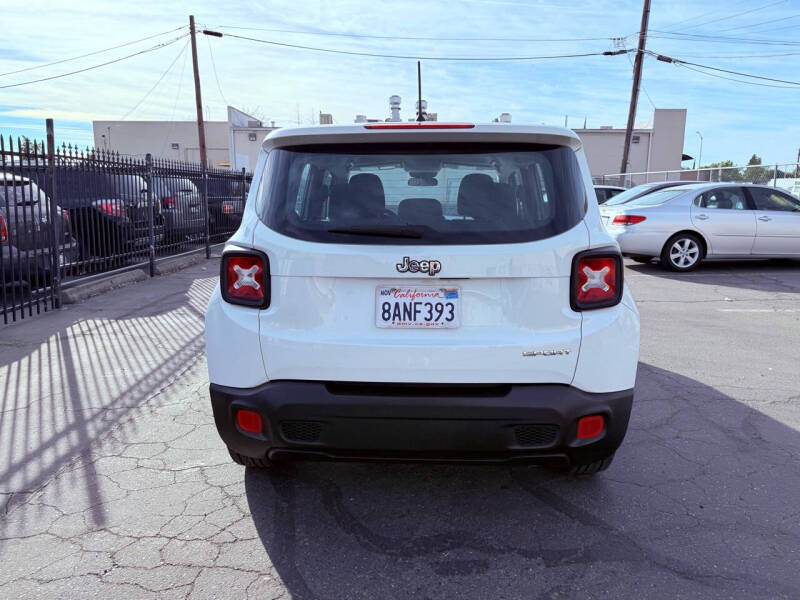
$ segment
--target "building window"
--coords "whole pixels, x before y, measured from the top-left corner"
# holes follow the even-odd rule
[[[634,143],[639,143],[640,141],[640,136],[638,135],[633,135],[631,140],[633,144]]]
[[[249,133],[248,136],[248,140],[251,141],[255,141],[257,140],[257,136],[256,133]]]
[[[179,148],[179,144],[177,143],[171,143],[171,148],[174,150],[178,150]]]

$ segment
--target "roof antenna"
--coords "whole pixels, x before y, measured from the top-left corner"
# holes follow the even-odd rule
[[[418,100],[417,111],[418,113],[416,121],[419,122],[425,121],[423,114],[422,96],[421,89],[421,61],[418,60]]]

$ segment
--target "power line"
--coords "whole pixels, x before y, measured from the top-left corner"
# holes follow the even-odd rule
[[[691,41],[715,43],[722,43],[751,44],[787,46],[799,46],[800,42],[793,40],[780,40],[757,38],[738,37],[726,36],[718,36],[706,34],[697,34],[673,32],[658,30],[651,30],[648,34],[648,38],[661,39],[666,39],[682,41]]]
[[[709,16],[713,14],[718,14],[718,10],[713,10],[691,17],[673,23],[664,27],[668,29],[672,28],[678,25],[699,19]],[[730,6],[737,6],[745,3],[751,0],[739,0],[739,1]]]
[[[218,76],[214,58],[211,42],[209,36],[205,36],[208,44],[209,53],[217,87],[221,97],[227,106],[229,104],[224,95],[221,88]]]
[[[121,57],[107,62],[66,73],[24,82],[0,86],[0,89],[12,88],[56,79],[96,69],[147,53],[169,46],[188,36],[190,34],[184,34],[171,40],[126,56]]]
[[[368,39],[414,41],[477,41],[500,42],[567,42],[590,41],[610,41],[613,37],[562,38],[522,38],[506,37],[494,38],[472,37],[438,37],[416,36],[393,36],[355,33],[320,31],[306,31],[286,29],[246,27],[236,26],[220,25],[216,28],[296,34],[315,36],[329,36]]]
[[[751,24],[720,30],[717,32],[719,33],[738,30],[741,29],[746,29],[752,27],[756,27],[761,25],[768,24],[780,21],[785,21],[799,17],[800,17],[800,13],[786,17],[782,17],[778,18]],[[760,33],[759,31],[754,33]]]
[[[794,86],[783,85],[768,84],[734,78],[712,73],[680,63],[675,63],[677,66],[708,76],[726,80],[756,86],[773,88],[786,89],[792,89]]]
[[[186,43],[166,69],[161,75],[156,82],[135,106],[128,111],[120,120],[123,121],[131,114],[136,111],[139,107],[149,96],[156,88],[170,71],[179,59],[186,51],[189,42]]]
[[[115,46],[95,51],[82,55],[59,60],[4,73],[0,73],[0,77],[38,69],[63,63],[103,53],[155,38],[183,29],[183,26],[136,40],[131,41]]]
[[[744,11],[730,15],[709,20],[682,28],[684,30],[698,27],[727,20],[762,10],[776,5],[785,3],[788,0],[775,0],[773,2]]]
[[[351,51],[291,44],[226,33],[224,36],[276,46],[336,54],[382,58],[442,61],[476,62],[481,61],[525,61],[584,57],[621,54],[628,51],[612,51],[555,55],[532,56],[496,57],[453,57],[387,54],[379,53]]]
[[[785,80],[726,69],[701,64],[659,54],[653,51],[647,50],[646,52],[661,62],[674,63],[682,65],[689,65],[700,68],[707,69],[724,73],[773,82],[787,84],[793,86],[800,86],[800,81]]]
[[[186,63],[188,57],[188,53],[183,53],[184,57],[178,83],[178,87],[169,120],[170,124],[170,128],[165,137],[161,148],[159,152],[160,157],[164,155],[164,151],[174,129],[175,125],[174,117],[182,88],[184,78]]]

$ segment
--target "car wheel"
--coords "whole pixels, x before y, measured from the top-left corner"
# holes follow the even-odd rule
[[[688,233],[683,234],[678,234],[669,239],[663,248],[660,259],[662,267],[675,271],[684,272],[693,270],[697,268],[702,258],[702,243],[696,235]]]
[[[614,456],[613,452],[612,454],[594,462],[582,465],[575,465],[570,468],[570,473],[575,476],[582,476],[591,475],[607,469],[612,463]]]
[[[268,457],[256,458],[244,456],[235,452],[229,448],[228,449],[230,456],[235,463],[248,467],[260,468],[261,469],[266,469],[271,467],[273,463]]]

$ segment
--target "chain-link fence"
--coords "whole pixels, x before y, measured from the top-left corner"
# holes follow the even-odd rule
[[[769,165],[755,165],[676,170],[610,174],[593,177],[594,184],[614,185],[628,188],[645,183],[668,181],[683,181],[687,183],[702,182],[734,182],[764,184],[782,188],[796,195],[800,194],[800,162]]]
[[[204,249],[208,255],[209,243],[224,242],[239,226],[252,177],[249,173],[206,168],[199,164],[151,158],[139,159],[100,149],[79,150],[71,146],[55,147],[52,136],[48,135],[48,143],[0,137],[0,312],[3,324],[60,306],[60,288],[99,273],[146,266],[152,277],[158,258]]]

